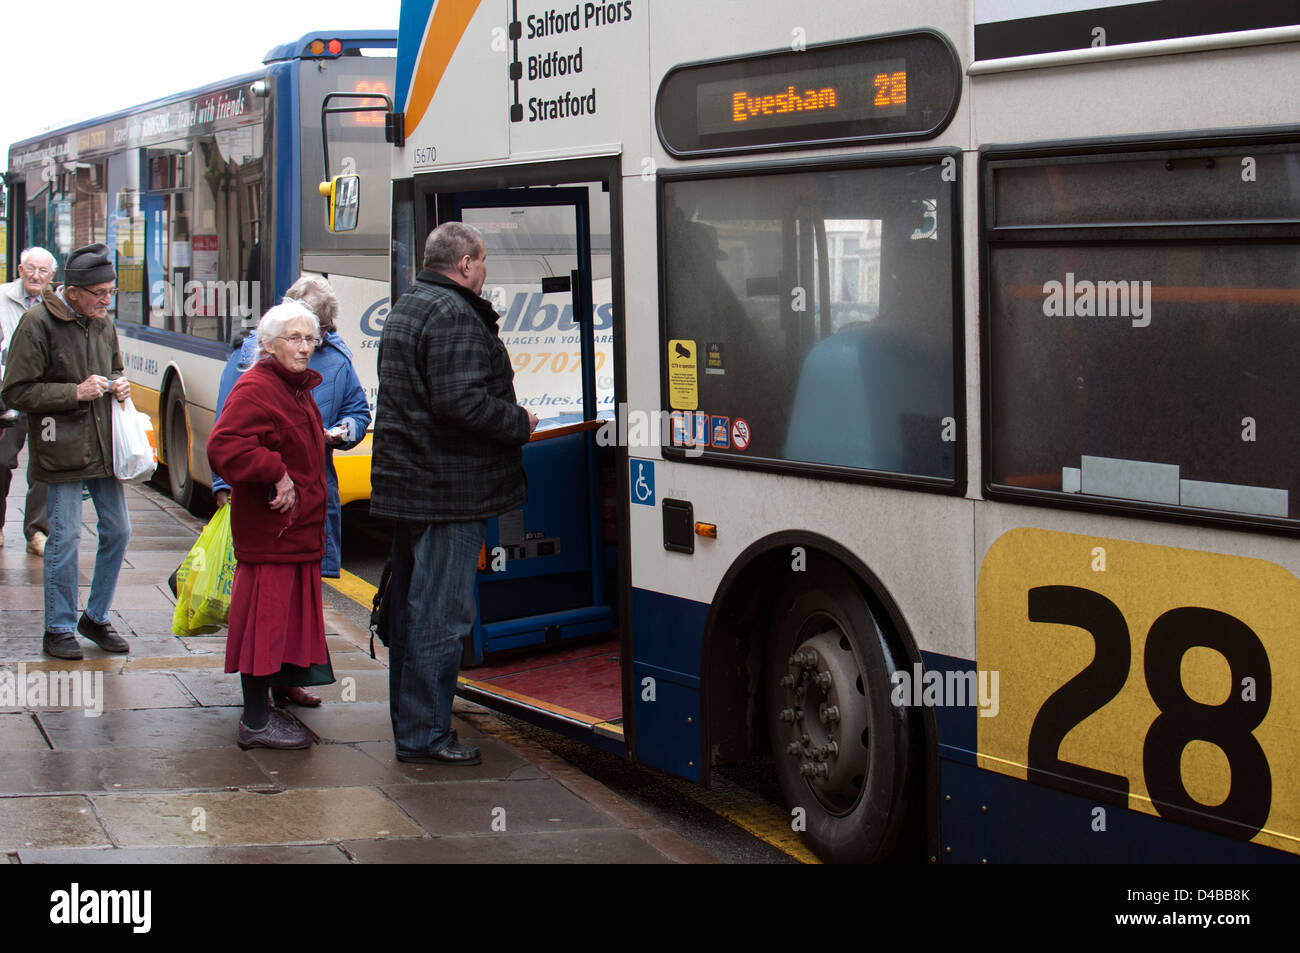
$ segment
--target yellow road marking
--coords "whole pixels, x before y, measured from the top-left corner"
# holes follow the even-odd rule
[[[759,839],[773,846],[802,863],[815,864],[821,863],[804,845],[799,835],[791,829],[790,817],[782,808],[739,788],[728,785],[723,788],[708,789],[667,775],[663,775],[677,792],[705,807]],[[323,579],[325,583],[368,610],[378,588],[342,568],[339,579]],[[603,724],[597,727],[616,728],[622,734],[621,726]],[[483,688],[492,688],[484,683]]]
[[[791,828],[791,815],[777,805],[734,785],[726,784],[709,789],[669,776],[669,783],[680,793],[717,814],[761,840],[804,864],[821,864],[820,860],[804,846],[802,837]]]
[[[340,593],[358,603],[365,609],[370,609],[373,604],[373,598],[377,591],[377,587],[370,584],[362,578],[344,569],[340,569],[340,578],[336,580],[328,578],[322,580]]]

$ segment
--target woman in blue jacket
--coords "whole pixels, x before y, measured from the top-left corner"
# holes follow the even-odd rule
[[[368,402],[352,363],[351,352],[335,328],[338,306],[336,293],[328,281],[320,276],[304,275],[294,283],[285,295],[286,300],[297,300],[313,312],[320,322],[322,338],[310,360],[310,368],[321,375],[322,381],[312,392],[325,428],[326,458],[325,465],[328,493],[324,557],[321,566],[322,577],[338,578],[341,565],[341,508],[337,477],[332,459],[333,449],[350,450],[364,439],[371,420]],[[228,394],[241,373],[253,365],[257,356],[256,334],[249,334],[242,347],[230,355],[220,381],[215,415],[219,418]],[[212,488],[218,506],[228,503],[230,486],[214,472]],[[290,691],[289,698],[300,704],[319,705],[319,698],[300,689]]]

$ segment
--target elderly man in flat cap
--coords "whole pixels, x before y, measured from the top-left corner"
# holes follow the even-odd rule
[[[23,314],[39,302],[45,286],[55,277],[57,260],[46,249],[33,246],[22,250],[20,258],[19,277],[12,282],[0,286],[0,378],[2,376],[10,339]],[[6,511],[6,499],[20,452],[26,442],[26,427],[19,412],[0,405],[0,473],[0,527],[3,523]],[[46,488],[44,484],[28,477],[23,529],[27,540],[27,551],[34,555],[43,556],[49,529],[46,517]],[[0,529],[0,547],[4,542],[3,530]]]
[[[115,289],[115,275],[106,245],[94,244],[74,250],[65,262],[63,287],[46,286],[40,301],[24,315],[11,339],[0,399],[27,415],[31,476],[48,484],[47,506],[50,528],[44,559],[45,622],[44,652],[59,659],[82,659],[77,632],[107,652],[128,652],[129,644],[109,625],[108,614],[131,531],[123,489],[114,474],[111,423],[111,399],[125,400],[131,391],[123,370],[115,328],[106,315]],[[78,579],[78,543],[81,530],[83,486],[88,490],[97,512],[98,547],[86,611],[77,617]]]

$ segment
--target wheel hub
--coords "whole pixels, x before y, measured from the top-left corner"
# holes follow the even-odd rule
[[[790,727],[788,744],[776,756],[797,759],[800,772],[820,801],[832,811],[850,810],[863,787],[868,767],[868,744],[865,700],[860,691],[862,672],[855,654],[838,628],[828,628],[802,641],[789,658],[789,667],[779,680],[784,692],[785,706],[777,716]]]

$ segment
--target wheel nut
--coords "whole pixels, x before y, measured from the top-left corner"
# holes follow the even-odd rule
[[[795,714],[794,710],[790,708],[785,708],[779,714],[779,719],[785,722],[793,722],[795,719]]]
[[[803,654],[803,666],[807,669],[812,669],[816,667],[819,662],[819,658],[815,651],[810,650]]]
[[[829,688],[831,686],[832,680],[831,676],[829,672],[820,672],[815,678],[815,682],[818,687],[824,690]]]
[[[824,723],[828,723],[838,721],[840,716],[837,706],[828,706],[823,703],[819,708],[819,718]]]
[[[800,744],[796,742],[791,742],[787,747],[787,753],[793,756],[797,756],[801,753],[802,749]]]
[[[779,683],[782,686],[788,687],[793,685],[795,680],[793,675],[785,675],[780,678]]]

